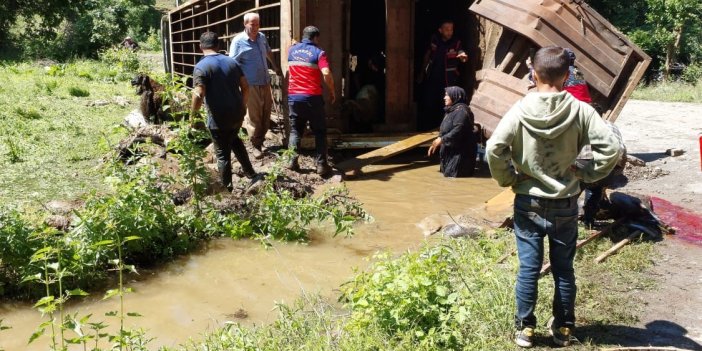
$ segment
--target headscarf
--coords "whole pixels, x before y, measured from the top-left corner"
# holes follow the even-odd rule
[[[446,87],[445,90],[446,94],[451,98],[452,104],[462,103],[466,103],[466,93],[464,89],[460,87],[456,86],[449,86],[451,87]]]
[[[466,105],[466,93],[464,89],[460,87],[456,86],[445,87],[445,92],[450,98],[452,102],[451,106],[446,106],[445,109],[446,112],[451,112],[456,108],[458,104]]]

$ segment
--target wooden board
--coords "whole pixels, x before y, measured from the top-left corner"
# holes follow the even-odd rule
[[[359,156],[355,158],[346,160],[336,164],[336,168],[346,172],[355,170],[359,170],[363,167],[380,161],[406,151],[417,147],[438,137],[438,131],[432,132],[420,133],[395,143]]]

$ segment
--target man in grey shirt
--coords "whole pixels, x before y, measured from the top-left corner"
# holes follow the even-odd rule
[[[253,148],[253,155],[257,160],[263,157],[262,148],[266,133],[269,129],[272,106],[271,80],[268,71],[267,58],[276,72],[280,71],[273,58],[272,51],[264,34],[260,32],[260,16],[256,13],[245,13],[244,18],[244,31],[235,36],[231,44],[229,55],[239,64],[249,84],[250,89],[248,99],[245,103],[248,111],[246,125]]]

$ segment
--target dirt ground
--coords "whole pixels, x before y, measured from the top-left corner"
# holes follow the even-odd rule
[[[702,177],[699,139],[702,134],[702,104],[652,102],[648,101],[629,101],[615,124],[619,127],[630,154],[646,162],[646,167],[632,167],[625,173],[629,179],[629,183],[618,191],[650,195],[664,199],[702,216]],[[670,236],[656,246],[658,254],[652,272],[660,286],[653,291],[637,292],[631,296],[641,303],[640,321],[637,325],[609,331],[611,338],[609,342],[629,347],[644,346],[670,346],[692,350],[702,350],[702,260],[702,243],[691,244]],[[666,155],[666,149],[683,149],[683,154],[675,157]]]

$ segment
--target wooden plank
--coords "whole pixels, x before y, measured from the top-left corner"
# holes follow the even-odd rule
[[[385,147],[375,150],[352,159],[346,160],[336,164],[336,167],[346,172],[354,170],[359,170],[363,167],[380,161],[406,151],[417,147],[434,139],[438,136],[438,131],[421,133]]]

